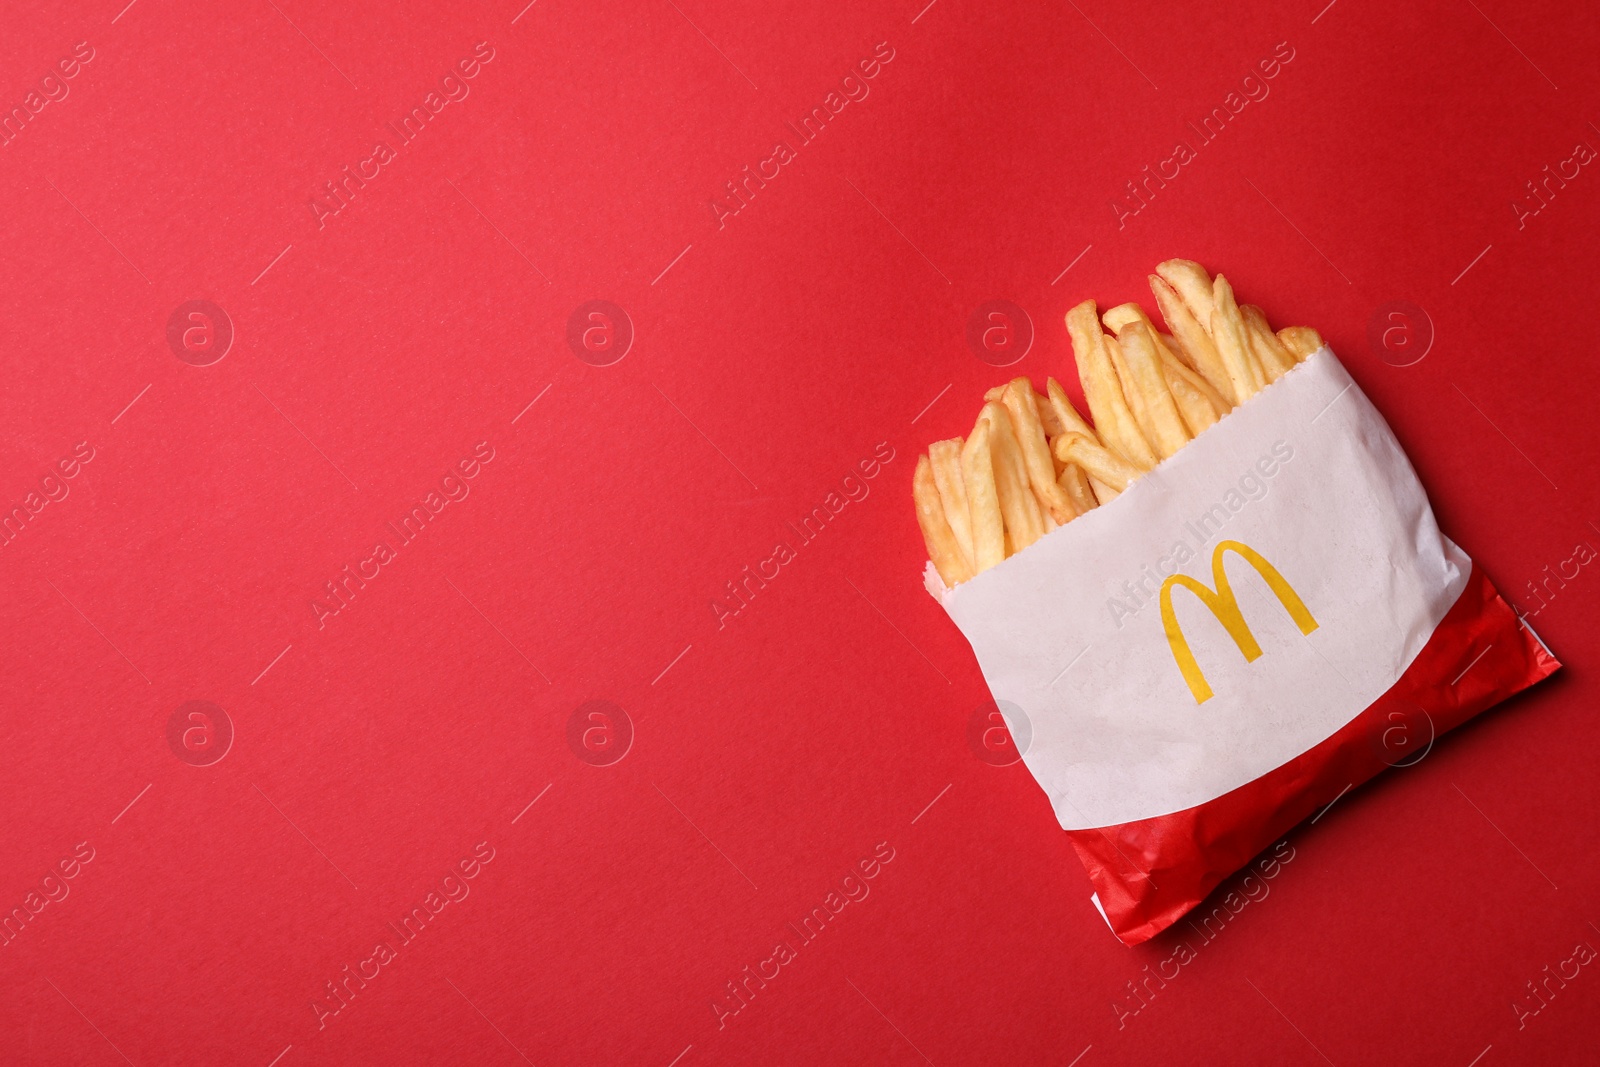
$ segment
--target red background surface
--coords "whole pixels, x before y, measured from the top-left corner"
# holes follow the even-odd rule
[[[1,909],[16,908],[81,841],[95,856],[0,954],[0,1057],[6,1064],[1020,1063],[1538,1063],[1593,1055],[1600,980],[1588,967],[1520,1025],[1514,1003],[1585,940],[1600,948],[1594,656],[1599,577],[1582,567],[1531,620],[1569,669],[1297,829],[1272,887],[1140,1006],[1125,985],[1175,952],[1175,936],[1125,949],[1089,906],[1087,881],[1025,767],[980,761],[966,732],[987,691],[961,636],[923,592],[908,482],[918,448],[967,429],[983,389],[1014,374],[1073,376],[1061,315],[1079,299],[1146,299],[1144,273],[1172,254],[1220,268],[1278,324],[1316,324],[1393,424],[1451,533],[1522,608],[1539,608],[1526,586],[1599,537],[1592,318],[1600,180],[1586,167],[1520,228],[1512,200],[1583,141],[1595,147],[1597,16],[1557,2],[982,5],[975,2],[721,5],[706,0],[421,4],[118,0],[8,7],[0,43],[0,94],[9,109],[83,39],[95,58],[1,150],[0,501],[12,508],[81,440],[95,457],[0,553]],[[882,41],[895,50],[870,87],[720,230],[706,203]],[[307,203],[482,40],[495,51],[470,88],[321,228]],[[482,440],[496,457],[420,536],[320,629],[310,602]],[[1109,203],[1284,41],[1295,56],[1212,144],[1121,228]],[[738,616],[720,627],[710,604],[883,441],[896,457]],[[483,840],[495,857],[425,931],[320,1028],[312,1003]],[[712,1006],[882,841],[894,852],[869,887],[722,1026]],[[1037,339],[1015,369],[988,367],[965,344],[967,316],[995,297],[1028,309]],[[620,363],[593,368],[567,347],[567,317],[591,298],[623,306],[637,337]],[[167,346],[167,317],[192,298],[220,304],[237,333],[221,362],[192,367]],[[167,743],[167,720],[189,699],[222,706],[237,735],[220,763],[191,767]],[[1368,320],[1398,298],[1423,307],[1437,334],[1424,360],[1399,369],[1367,345]],[[595,698],[624,708],[635,738],[620,762],[594,767],[567,742],[573,710]]]

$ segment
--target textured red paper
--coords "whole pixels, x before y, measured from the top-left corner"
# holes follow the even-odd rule
[[[1596,12],[1550,1],[1290,4],[661,3],[26,1],[5,6],[0,107],[18,107],[85,40],[95,55],[0,151],[0,505],[17,506],[83,441],[95,455],[0,551],[1,909],[18,908],[64,860],[77,873],[0,954],[0,1061],[9,1064],[745,1064],[1470,1063],[1571,1062],[1599,1039],[1600,978],[1587,970],[1538,1002],[1527,989],[1600,934],[1596,681],[1600,576],[1574,550],[1599,539],[1591,318],[1600,175],[1549,178],[1594,131]],[[1440,740],[1422,764],[1382,776],[1297,833],[1272,889],[1141,1005],[1126,986],[1175,952],[1170,933],[1130,950],[1084,904],[1091,887],[1027,771],[983,746],[986,687],[962,640],[912,580],[923,558],[908,499],[914,449],[968,429],[983,390],[1015,374],[1071,376],[1062,314],[1080,299],[1143,299],[1142,273],[1172,254],[1206,261],[1278,323],[1317,325],[1397,433],[1447,529],[1570,665],[1560,676]],[[323,628],[310,604],[483,441],[496,457]],[[721,229],[707,203],[886,42],[896,56]],[[1283,43],[1295,58],[1120,229],[1110,204]],[[311,1006],[483,842],[495,858],[324,1027]],[[372,151],[482,41],[495,57],[321,227],[308,202]],[[895,857],[720,1028],[714,1006],[876,851]],[[997,369],[967,347],[968,319],[992,299],[1027,310],[1034,340],[1020,363]],[[591,300],[624,308],[634,336],[620,361],[595,367],[568,346],[569,318]],[[168,724],[192,700],[227,713],[232,747],[209,767],[180,760]],[[228,352],[178,350],[167,339],[173,312],[196,299],[221,307],[234,327]],[[811,542],[790,531],[883,443],[894,456]],[[795,555],[721,628],[710,604],[783,540]],[[1427,313],[1433,338],[1420,362],[1422,320],[1376,314],[1403,299]]]

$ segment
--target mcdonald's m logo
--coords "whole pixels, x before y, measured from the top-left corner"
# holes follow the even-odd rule
[[[1190,590],[1222,625],[1249,663],[1262,656],[1262,650],[1244,619],[1224,567],[1226,554],[1232,552],[1251,565],[1266,583],[1304,635],[1308,635],[1318,628],[1318,624],[1298,595],[1278,570],[1255,550],[1237,541],[1225,540],[1218,543],[1211,554],[1214,589],[1189,575],[1175,574],[1166,578],[1160,589],[1160,608],[1163,626],[1173,657],[1198,705],[1213,697],[1213,692],[1200,669],[1182,632],[1172,605],[1172,591],[1175,586]]]

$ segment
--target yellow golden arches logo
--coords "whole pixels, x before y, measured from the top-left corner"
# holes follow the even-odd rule
[[[1318,624],[1298,595],[1279,571],[1255,550],[1237,541],[1225,540],[1218,543],[1212,552],[1213,589],[1189,575],[1175,574],[1165,579],[1160,590],[1160,608],[1164,630],[1174,658],[1197,703],[1204,703],[1213,693],[1198,665],[1180,628],[1171,602],[1173,586],[1181,586],[1193,592],[1222,625],[1249,663],[1262,656],[1262,651],[1242,615],[1224,567],[1225,556],[1230,550],[1249,563],[1264,580],[1304,635],[1318,629]]]

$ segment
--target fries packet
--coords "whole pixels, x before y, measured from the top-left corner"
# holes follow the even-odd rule
[[[1554,672],[1560,664],[1467,555],[1439,531],[1424,491],[1389,427],[1325,346],[1134,483],[1115,500],[1045,535],[1030,547],[949,590],[930,564],[924,581],[968,640],[1031,773],[1045,792],[1091,879],[1094,902],[1117,937],[1129,945],[1146,941],[1201,904],[1214,888],[1298,823],[1389,766],[1420,759],[1435,737]]]

